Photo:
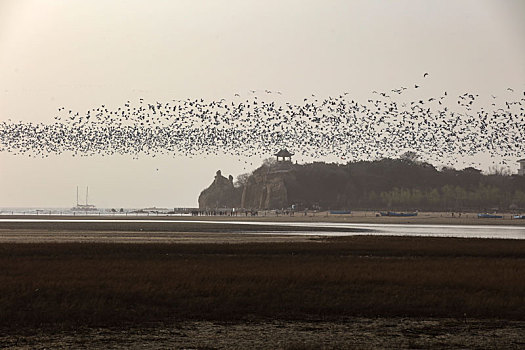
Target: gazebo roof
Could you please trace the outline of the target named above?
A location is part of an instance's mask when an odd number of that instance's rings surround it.
[[[285,149],[280,150],[277,154],[276,152],[275,156],[280,157],[290,157],[294,155],[294,154],[291,153]]]

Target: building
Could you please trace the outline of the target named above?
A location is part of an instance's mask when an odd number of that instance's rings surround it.
[[[291,162],[291,158],[294,154],[291,153],[285,149],[283,149],[274,155],[277,157],[277,161],[283,161],[287,161],[287,160]],[[280,159],[281,157],[281,160]]]
[[[520,168],[518,170],[518,175],[525,176],[525,157],[524,159],[518,160],[519,165],[520,163]]]

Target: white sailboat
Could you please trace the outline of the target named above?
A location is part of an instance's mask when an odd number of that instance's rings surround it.
[[[87,186],[86,191],[86,199],[85,204],[80,204],[79,201],[79,192],[78,187],[77,185],[77,189],[76,206],[70,209],[73,211],[96,211],[97,209],[94,205],[90,204],[88,204],[88,193],[89,189]]]

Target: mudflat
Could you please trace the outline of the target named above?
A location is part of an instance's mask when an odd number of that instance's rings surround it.
[[[412,218],[366,216],[365,214],[312,216],[206,216],[188,217],[159,215],[145,216],[49,216],[45,215],[31,216],[0,216],[0,243],[187,243],[243,243],[266,242],[303,242],[315,237],[362,235],[422,236],[429,236],[504,239],[525,239],[525,219],[510,219],[510,215],[505,219],[479,219],[471,217],[452,217],[442,213],[443,217],[424,215]]]
[[[167,243],[0,243],[0,309],[1,347],[41,347],[138,348],[146,345],[150,348],[281,348],[285,349],[338,348],[408,348],[412,347],[467,348],[521,348],[525,342],[525,279],[525,240],[516,240],[366,236],[336,237],[260,236],[254,241],[231,232],[179,232],[181,238],[195,236],[195,240]],[[47,227],[48,234],[66,234]],[[92,226],[86,233],[97,234]],[[152,234],[172,234],[160,231]]]
[[[0,346],[4,349],[177,349],[281,349],[285,350],[308,349],[478,349],[522,349],[525,344],[523,333],[525,324],[519,321],[440,318],[390,318],[378,317],[370,318],[355,317],[337,321],[314,320],[308,321],[268,320],[227,322],[207,321],[182,321],[169,324],[164,323],[125,327],[84,327],[72,329],[36,329],[24,330],[16,334],[0,335]]]

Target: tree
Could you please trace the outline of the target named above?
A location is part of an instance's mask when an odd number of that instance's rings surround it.
[[[491,175],[508,176],[512,175],[512,172],[509,167],[506,167],[494,165],[489,167],[487,175]]]
[[[239,175],[238,175],[235,182],[235,187],[243,187],[246,185],[249,178],[251,174],[249,173],[244,173]]]
[[[272,166],[276,163],[276,159],[272,158],[267,158],[263,160],[263,166],[267,167],[271,167]]]
[[[401,155],[400,159],[403,160],[408,161],[413,163],[417,163],[420,157],[416,152],[412,151],[407,151]]]
[[[427,194],[427,200],[431,207],[431,208],[436,209],[439,207],[439,204],[441,200],[441,197],[439,192],[438,189],[434,188],[429,192]]]

